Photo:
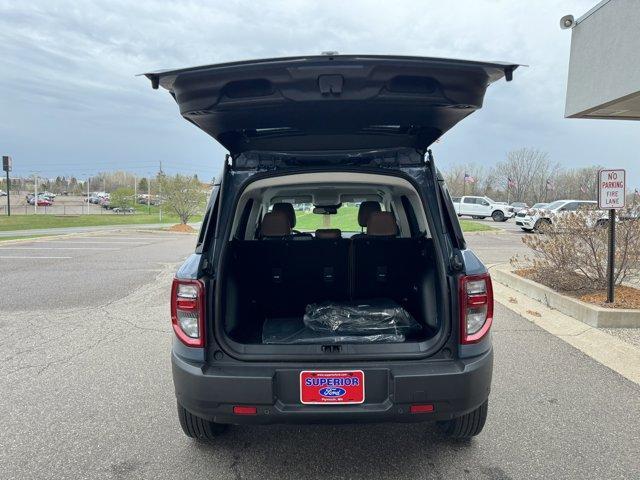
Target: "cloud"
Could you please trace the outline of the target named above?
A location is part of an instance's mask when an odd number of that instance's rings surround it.
[[[595,0],[513,2],[509,1],[348,1],[291,1],[271,2],[237,1],[192,2],[135,1],[62,1],[0,2],[0,56],[3,66],[0,78],[0,133],[5,151],[13,155],[17,174],[37,170],[46,175],[93,172],[107,168],[125,168],[141,175],[153,172],[161,159],[169,171],[197,172],[204,179],[218,172],[225,152],[213,140],[180,118],[175,104],[165,91],[152,91],[146,79],[134,75],[146,71],[253,58],[315,53],[330,49],[348,53],[404,54],[521,62],[531,66],[517,70],[513,82],[493,84],[485,99],[485,107],[448,133],[434,149],[443,164],[477,161],[485,164],[500,161],[509,149],[529,146],[548,151],[552,158],[572,167],[597,163],[630,167],[630,178],[640,184],[640,171],[635,158],[640,142],[635,123],[563,119],[570,33],[559,29],[557,20],[567,12],[579,16],[593,6]]]

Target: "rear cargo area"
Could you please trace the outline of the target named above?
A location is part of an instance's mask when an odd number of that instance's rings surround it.
[[[230,339],[241,344],[307,344],[420,342],[432,337],[438,330],[437,286],[432,241],[427,238],[377,238],[364,236],[355,238],[290,240],[231,240],[223,289],[224,330]]]

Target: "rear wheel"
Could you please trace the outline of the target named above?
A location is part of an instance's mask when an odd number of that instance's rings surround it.
[[[538,220],[535,225],[534,230],[539,233],[544,233],[551,228],[552,222],[548,219],[544,218]]]
[[[228,425],[215,423],[196,416],[187,411],[180,403],[177,403],[178,416],[180,424],[184,433],[189,437],[202,441],[211,441],[228,429]]]
[[[498,210],[496,210],[491,215],[494,222],[500,222],[504,221],[505,217],[504,213],[502,211]]]
[[[441,432],[447,437],[455,439],[468,439],[479,434],[482,431],[485,424],[488,410],[488,400],[475,410],[462,416],[448,421],[438,422]]]

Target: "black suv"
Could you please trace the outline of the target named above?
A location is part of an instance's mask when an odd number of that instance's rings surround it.
[[[446,435],[461,438],[477,435],[485,424],[492,372],[493,351],[489,333],[493,315],[492,283],[485,267],[466,246],[450,197],[428,147],[455,124],[481,107],[487,86],[503,77],[509,81],[518,65],[416,57],[328,55],[237,62],[146,74],[154,88],[165,87],[176,101],[182,116],[218,140],[229,152],[209,202],[195,251],[176,273],[171,295],[171,313],[173,328],[172,368],[180,423],[187,436],[207,440],[223,431],[226,424],[398,422],[438,421]]]

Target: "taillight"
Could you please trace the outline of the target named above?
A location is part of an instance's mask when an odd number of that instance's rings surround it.
[[[172,284],[171,301],[171,317],[173,330],[178,338],[186,345],[192,347],[204,347],[204,284],[198,280],[190,280],[174,279]]]
[[[485,337],[491,327],[493,316],[493,295],[491,279],[488,273],[487,274],[464,276],[460,278],[459,288],[460,294],[460,340],[462,344],[466,344],[477,343]]]

